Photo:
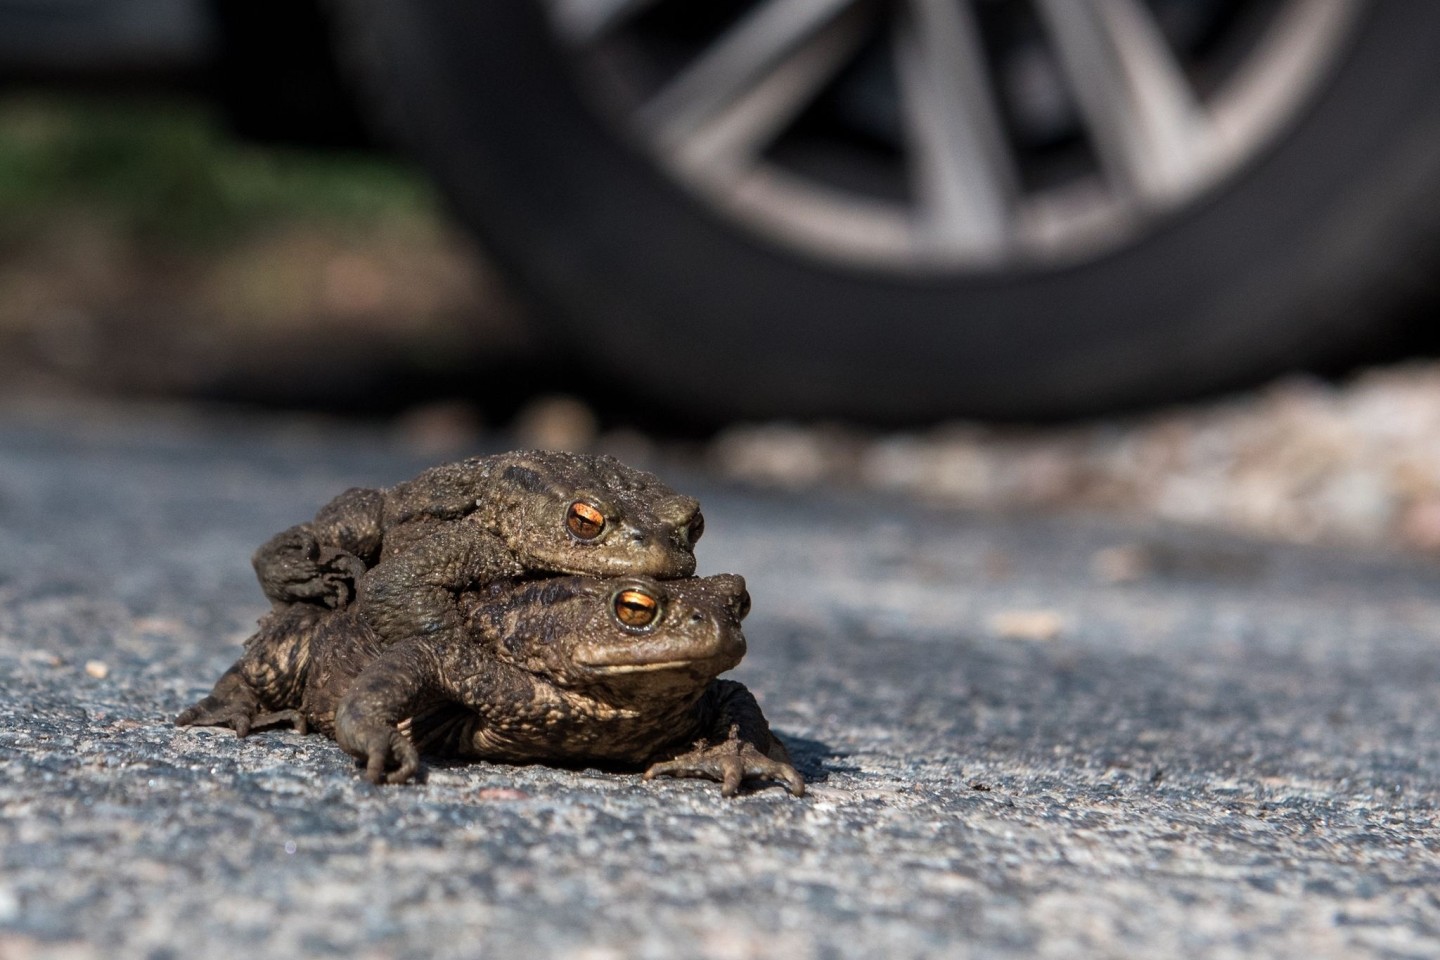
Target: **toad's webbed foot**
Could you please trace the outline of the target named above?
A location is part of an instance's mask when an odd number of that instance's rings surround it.
[[[217,699],[213,696],[207,696],[179,714],[176,720],[177,726],[202,726],[231,727],[239,737],[246,737],[251,730],[255,716],[253,709],[240,704],[226,703]]]
[[[791,763],[767,756],[749,742],[738,737],[738,727],[732,726],[729,739],[713,745],[702,740],[690,751],[671,760],[653,764],[644,772],[644,779],[649,780],[659,776],[706,778],[722,782],[722,796],[735,796],[744,780],[764,780],[784,784],[791,794],[798,797],[804,794],[804,779]]]
[[[251,730],[257,730],[280,725],[288,724],[298,733],[303,735],[309,732],[308,720],[300,710],[294,709],[285,709],[266,713],[256,716],[251,723]]]
[[[177,726],[212,726],[231,727],[239,737],[245,737],[256,725],[257,716],[261,714],[259,693],[232,667],[217,683],[211,693],[179,714],[176,720]]]
[[[293,602],[316,603],[335,609],[346,606],[354,596],[357,582],[368,568],[363,559],[342,549],[323,546],[306,526],[300,525],[282,532],[263,545],[255,555],[253,563],[265,594],[273,601],[283,603]]]
[[[356,584],[367,570],[367,565],[361,558],[340,549],[322,550],[316,561],[315,579],[322,603],[333,609],[343,607],[352,600],[356,592]]]
[[[416,775],[420,767],[419,754],[412,742],[394,726],[360,716],[343,705],[336,715],[335,736],[340,747],[365,765],[365,776],[373,784],[400,784]]]
[[[300,734],[308,733],[308,722],[300,710],[290,709],[259,713],[259,702],[252,692],[251,698],[238,693],[228,698],[212,693],[185,710],[176,719],[177,726],[211,726],[232,728],[240,738],[246,737],[250,732],[289,723]]]
[[[277,604],[297,603],[318,604],[334,609],[347,605],[354,596],[356,582],[378,558],[382,540],[384,494],[378,490],[352,487],[323,506],[311,522],[295,525],[273,537],[253,555],[252,563],[265,595]]]

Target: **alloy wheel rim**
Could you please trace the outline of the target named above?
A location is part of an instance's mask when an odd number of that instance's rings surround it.
[[[1296,120],[1343,56],[1367,0],[1280,0],[1200,4],[1221,22],[1191,26],[1188,49],[1171,0],[735,0],[700,35],[666,36],[676,8],[692,16],[691,0],[546,0],[551,25],[595,109],[662,172],[743,230],[828,264],[907,273],[995,273],[1084,262],[1141,237],[1237,175]],[[865,118],[866,96],[874,123],[856,137],[853,170],[823,167],[825,151],[842,160],[843,124],[817,125],[815,115]]]

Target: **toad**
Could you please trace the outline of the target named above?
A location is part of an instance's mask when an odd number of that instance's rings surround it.
[[[274,536],[254,554],[253,563],[264,594],[277,606],[301,601],[338,609],[352,599],[362,574],[379,563],[381,569],[367,578],[372,604],[425,604],[407,597],[417,591],[427,594],[535,571],[611,576],[646,575],[662,578],[689,576],[695,569],[693,547],[704,529],[698,501],[678,494],[652,474],[626,466],[613,457],[552,451],[518,451],[474,458],[429,469],[410,480],[385,489],[353,488],[331,500],[310,520]]]
[[[571,576],[496,582],[463,592],[456,605],[464,629],[460,643],[422,634],[386,645],[353,605],[326,618],[282,659],[268,664],[251,688],[264,712],[254,716],[255,727],[285,723],[326,733],[363,764],[367,778],[376,783],[401,783],[418,774],[421,754],[511,762],[583,763],[644,769],[644,776],[700,777],[720,781],[722,795],[733,796],[747,779],[779,782],[799,797],[805,785],[750,692],[740,683],[717,678],[740,662],[747,644],[739,626],[751,604],[742,578],[732,575],[662,581],[640,576],[611,579]]]

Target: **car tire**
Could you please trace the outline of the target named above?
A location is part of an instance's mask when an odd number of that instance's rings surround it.
[[[738,417],[850,417],[893,424],[953,417],[1054,418],[1182,399],[1255,381],[1291,368],[1340,361],[1394,333],[1406,305],[1431,285],[1440,203],[1440,5],[1378,0],[1366,6],[1339,63],[1284,134],[1214,189],[1136,237],[1081,262],[981,271],[908,275],[830,263],[744,230],[658,170],[648,156],[598,116],[537,4],[420,0],[399,4],[352,0],[343,4],[347,58],[358,67],[387,122],[435,177],[458,214],[552,317],[568,357],[620,391],[667,410],[715,421]]]

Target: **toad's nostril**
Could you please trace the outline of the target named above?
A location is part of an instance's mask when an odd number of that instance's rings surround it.
[[[751,609],[751,599],[748,591],[742,591],[740,595],[733,600],[731,604],[731,608],[738,620],[743,620],[747,616]]]
[[[678,527],[684,527],[690,525],[699,514],[700,506],[699,502],[693,498],[680,496],[672,498],[659,505],[656,509],[656,516],[665,522]]]

